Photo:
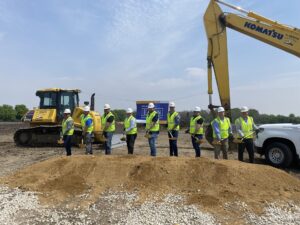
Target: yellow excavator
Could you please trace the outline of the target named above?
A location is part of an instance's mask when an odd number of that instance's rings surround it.
[[[82,132],[80,120],[80,117],[83,112],[83,107],[79,107],[79,94],[81,91],[77,89],[71,89],[50,88],[36,91],[36,95],[40,98],[39,108],[28,111],[25,115],[22,120],[29,123],[30,127],[17,130],[14,135],[14,140],[17,146],[23,146],[39,147],[46,146],[56,146],[60,145],[58,141],[60,139],[61,125],[63,118],[63,113],[66,108],[70,109],[72,113],[72,117],[74,121],[75,129],[72,142],[74,146],[82,143]],[[94,143],[99,143],[103,141],[101,126],[101,117],[99,113],[93,110],[95,102],[94,99],[95,93],[91,97],[90,109],[91,108],[90,113],[93,119],[94,127]],[[85,102],[85,106],[89,104],[89,102]]]
[[[218,106],[212,104],[212,96],[213,92],[212,87],[212,68],[213,68],[217,84],[221,104],[230,116],[230,95],[229,78],[228,63],[227,40],[226,27],[230,28],[266,43],[297,56],[300,57],[300,30],[297,28],[285,25],[269,19],[251,11],[249,12],[243,9],[224,2],[220,0],[211,0],[204,15],[204,21],[208,42],[207,62],[208,80],[209,107],[211,111]],[[239,12],[242,14],[224,13],[221,9],[218,3],[222,4]]]

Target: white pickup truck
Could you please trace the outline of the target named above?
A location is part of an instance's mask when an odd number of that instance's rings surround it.
[[[290,166],[294,162],[299,163],[300,155],[300,124],[265,124],[265,125],[259,125],[260,131],[257,135],[255,142],[256,151],[260,154],[265,156],[267,162],[272,165],[276,167],[286,167]]]

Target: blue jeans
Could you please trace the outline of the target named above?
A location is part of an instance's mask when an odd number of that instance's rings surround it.
[[[93,140],[93,134],[91,133],[86,133],[84,138],[84,142],[86,146],[86,150],[85,154],[93,154],[92,146]]]
[[[177,140],[177,139],[175,140],[169,140],[170,154],[170,156],[178,156]],[[176,130],[171,130],[173,131],[168,131],[168,137],[171,138],[178,138],[178,131]],[[171,137],[170,132],[172,135],[172,137]]]
[[[104,137],[107,139],[104,144],[105,146],[105,153],[106,155],[110,155],[111,154],[112,138],[114,133],[112,132],[104,132]]]
[[[158,133],[150,133],[151,137],[149,138],[148,139],[149,144],[150,148],[150,155],[152,156],[156,156],[156,141],[158,137]]]
[[[191,136],[192,142],[193,147],[195,151],[195,155],[196,157],[200,157],[201,156],[201,152],[200,145],[201,144],[197,143],[197,139],[195,138],[201,139],[203,138],[203,135],[199,134],[193,135],[197,138],[192,137],[194,136]]]

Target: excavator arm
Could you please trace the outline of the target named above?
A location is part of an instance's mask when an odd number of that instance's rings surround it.
[[[249,12],[238,7],[231,5],[220,0],[211,0],[204,15],[204,21],[208,42],[207,63],[208,61],[208,83],[209,105],[210,110],[216,107],[212,103],[212,96],[213,92],[212,87],[212,70],[214,71],[220,98],[221,104],[227,111],[230,110],[230,90],[229,83],[228,60],[227,42],[226,27],[233,29],[254,38],[290,53],[299,57],[300,57],[300,30],[296,28],[281,24],[275,21],[271,20],[253,12]],[[221,3],[242,13],[242,15],[231,13],[224,13],[221,9],[218,3]]]

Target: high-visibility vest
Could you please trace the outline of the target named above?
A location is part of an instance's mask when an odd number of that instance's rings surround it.
[[[225,139],[229,137],[230,120],[229,118],[225,117],[224,116],[224,120],[221,120],[220,117],[218,117],[212,121],[211,124],[213,128],[213,137],[216,138],[218,137],[216,136],[213,124],[215,122],[217,122],[219,126],[219,128],[221,139]]]
[[[131,115],[130,117],[126,117],[124,121],[124,125],[125,129],[128,129],[130,126],[131,120],[135,120],[133,121],[137,120]],[[130,135],[131,134],[137,134],[137,126],[135,121],[134,129],[133,127],[130,131],[126,131],[126,134]]]
[[[196,131],[196,122],[203,117],[200,116],[200,115],[196,117],[195,118],[191,117],[190,122],[190,134],[202,134],[204,133],[203,126],[201,126],[197,133],[195,133]]]
[[[91,125],[87,128],[87,133],[92,133],[94,128],[93,123],[93,121],[91,116],[89,113],[86,117],[83,113],[81,116],[81,120],[82,130],[85,130],[86,122],[88,119],[91,119],[92,121]]]
[[[69,115],[67,119],[63,119],[62,124],[62,131],[63,135],[73,135],[74,131],[74,123],[72,123],[72,128],[66,133],[65,133],[67,129],[67,124],[69,121],[73,121],[72,117],[70,116]]]
[[[241,129],[243,133],[245,138],[248,139],[253,138],[253,133],[252,135],[253,129],[253,123],[254,125],[253,118],[249,116],[247,118],[247,122],[243,119],[245,118],[239,117],[236,121],[236,123],[239,123],[241,127]]]
[[[112,116],[115,118],[115,116],[114,116],[112,112],[109,112],[109,113],[105,115],[102,119],[102,125],[103,129],[105,128],[107,121],[108,118]],[[108,132],[114,132],[115,130],[115,119],[110,123],[110,126],[105,130],[103,131]]]
[[[154,118],[157,113],[158,112],[154,111],[150,113],[148,111],[146,118],[146,129],[149,129],[152,123],[152,119]],[[154,126],[149,130],[152,131],[159,131],[160,126],[159,123],[159,117],[158,119],[155,123]]]
[[[168,113],[167,115],[168,129],[169,131],[170,129],[177,130],[177,132],[180,128],[179,124],[174,128],[173,128],[175,124],[175,117],[178,116],[178,112],[173,112],[172,114]]]

